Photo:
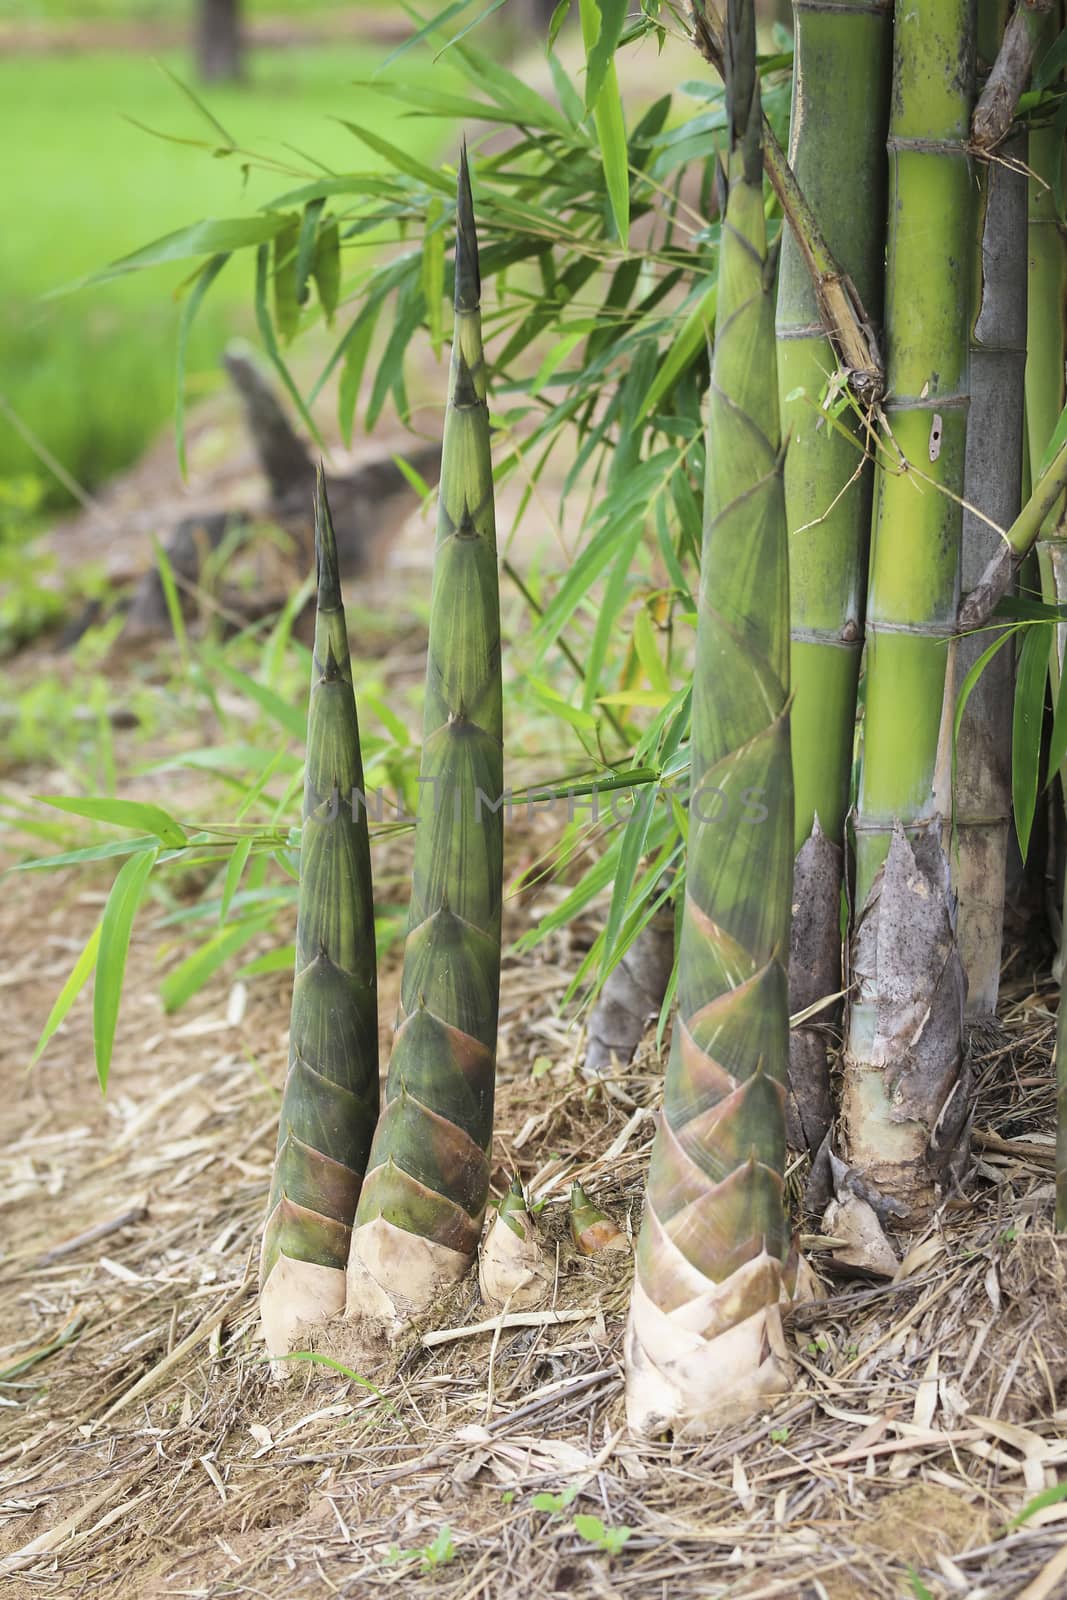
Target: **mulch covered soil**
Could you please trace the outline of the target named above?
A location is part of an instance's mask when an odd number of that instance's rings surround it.
[[[979,1095],[968,1185],[911,1244],[893,1282],[831,1278],[819,1238],[802,1239],[828,1293],[791,1316],[796,1388],[772,1413],[698,1442],[639,1446],[626,1435],[620,1355],[632,1262],[626,1253],[580,1258],[569,1241],[566,1200],[572,1178],[634,1235],[663,1069],[653,1042],[618,1079],[590,1085],[580,1073],[580,1034],[559,1015],[560,1000],[596,929],[587,919],[504,965],[495,1187],[517,1170],[536,1198],[556,1278],[549,1312],[488,1319],[473,1276],[373,1374],[296,1361],[288,1382],[272,1380],[257,1329],[255,1270],[286,1058],[289,982],[275,975],[243,985],[221,976],[174,1016],[162,1012],[158,981],[187,951],[147,916],[136,927],[109,1093],[101,1098],[93,1075],[90,1007],[84,995],[32,1074],[25,1069],[45,1016],[99,912],[107,880],[69,872],[7,876],[0,904],[0,1077],[0,1593],[8,1600],[55,1597],[372,1596],[401,1580],[408,1594],[451,1600],[486,1597],[799,1597],[804,1600],[958,1595],[987,1600],[1067,1596],[1067,1502],[1032,1507],[1067,1465],[1067,1258],[1052,1232],[1054,1099],[1050,1064],[1057,988],[1049,977],[1007,983],[1000,1020],[972,1038]],[[507,938],[512,944],[564,891],[550,885],[509,899]],[[542,852],[556,824],[544,814],[511,832],[512,869]],[[396,999],[399,951],[392,950],[383,976],[381,1014],[387,1025]],[[380,846],[375,862],[402,875],[410,842]],[[397,652],[396,671],[411,675],[410,642]],[[9,780],[41,793],[39,773]]]
[[[1067,1592],[1062,1505],[1012,1523],[1067,1461],[1062,1393],[1067,1372],[1067,1264],[1052,1231],[1051,987],[1011,994],[998,1030],[983,1030],[978,1056],[981,1085],[972,1184],[912,1246],[893,1284],[828,1281],[828,1297],[792,1317],[797,1389],[772,1414],[693,1446],[636,1446],[625,1434],[620,1356],[631,1261],[624,1255],[579,1258],[567,1234],[565,1197],[574,1176],[624,1226],[635,1231],[662,1064],[650,1046],[624,1078],[590,1087],[577,1070],[577,1037],[557,1017],[557,1004],[591,931],[585,926],[504,968],[496,1179],[516,1169],[545,1205],[540,1217],[556,1266],[553,1312],[487,1328],[473,1279],[397,1350],[371,1388],[327,1367],[297,1363],[288,1384],[271,1381],[256,1327],[255,1270],[286,1050],[288,986],[277,979],[206,989],[189,1010],[167,1018],[155,994],[163,959],[150,925],[136,936],[111,1090],[103,1100],[93,1082],[89,1007],[81,1005],[30,1077],[24,1068],[45,1013],[100,905],[100,891],[70,877],[10,880],[0,916],[5,1014],[3,1147],[0,1151],[0,1549],[8,1596],[369,1595],[403,1577],[411,1592],[463,1600],[476,1595],[763,1596],[1050,1596]],[[630,1534],[615,1556],[575,1530],[575,1513]],[[395,998],[395,960],[383,982],[383,1017]],[[533,908],[512,904],[512,936]]]

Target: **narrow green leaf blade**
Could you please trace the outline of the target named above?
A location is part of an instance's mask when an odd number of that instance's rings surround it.
[[[156,858],[156,851],[134,855],[124,863],[113,884],[101,922],[93,1001],[93,1033],[96,1068],[101,1090],[105,1092],[107,1087],[129,943],[134,918]]]
[[[267,354],[295,405],[305,425],[320,449],[326,449],[320,433],[281,355],[268,307],[269,249],[268,244],[261,244],[257,251],[254,305],[257,324]]]
[[[1038,625],[1027,628],[1018,668],[1014,706],[1012,738],[1012,786],[1015,823],[1021,854],[1025,861],[1036,806],[1048,649],[1048,630]]]
[[[273,285],[275,326],[284,340],[289,341],[298,329],[300,308],[298,299],[297,260],[301,228],[300,220],[295,215],[288,218],[284,227],[277,233],[273,242]]]
[[[628,9],[628,0],[581,0],[580,11],[583,35],[586,51],[586,70],[585,103],[587,110],[593,110],[596,106],[613,64],[614,55],[621,36]]]
[[[619,240],[625,245],[628,241],[630,208],[628,154],[625,119],[614,66],[609,69],[594,112],[594,121],[600,145],[609,200]]]
[[[300,223],[296,257],[296,296],[298,305],[302,307],[308,299],[308,280],[311,274],[319,240],[319,225],[326,197],[319,197],[307,202]]]
[[[165,1010],[169,1013],[178,1009],[192,997],[228,959],[269,926],[269,920],[259,917],[253,920],[236,923],[221,930],[170,973],[159,987]]]
[[[35,796],[37,800],[61,811],[118,826],[146,829],[157,837],[163,845],[178,849],[187,842],[186,832],[170,814],[155,804],[102,797]]]
[[[247,836],[238,840],[230,857],[224,880],[219,913],[219,921],[220,927],[225,924],[233,897],[238,887],[253,844],[253,836]]]
[[[332,323],[340,297],[341,278],[339,225],[336,217],[329,217],[319,227],[311,273],[315,281],[321,306],[328,325]]]
[[[70,285],[71,289],[97,284],[117,276],[173,262],[222,253],[228,253],[254,245],[269,243],[285,223],[285,216],[270,214],[264,217],[238,218],[219,220],[207,219],[163,237],[116,261],[101,271]]]
[[[95,967],[101,935],[101,924],[98,923],[86,943],[52,1008],[39,1038],[29,1065],[33,1067],[40,1058],[51,1039],[64,1020]]]

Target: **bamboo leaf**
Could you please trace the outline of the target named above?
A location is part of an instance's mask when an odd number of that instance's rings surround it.
[[[220,931],[195,951],[166,977],[159,986],[165,1010],[169,1013],[179,1009],[196,993],[230,957],[271,926],[271,918],[262,916],[230,925]]]
[[[413,491],[420,499],[424,500],[428,498],[432,492],[431,488],[424,477],[418,472],[414,466],[401,455],[391,452],[390,458],[396,466]]]
[[[545,389],[560,367],[585,336],[584,330],[568,332],[555,343],[546,355],[532,385],[532,391],[536,393]]]
[[[294,964],[296,953],[295,944],[287,944],[255,958],[238,969],[236,976],[242,978],[254,977],[283,972],[291,974]]]
[[[388,86],[389,98],[411,106],[421,115],[466,121],[477,120],[512,125],[513,118],[510,112],[491,103],[425,85],[390,82]],[[372,87],[368,84],[356,87]]]
[[[694,359],[701,348],[707,345],[714,331],[718,291],[717,276],[707,285],[698,302],[689,314],[671,345],[638,410],[638,420],[643,420],[651,414]]]
[[[274,756],[268,761],[251,787],[247,790],[235,820],[239,823],[260,797],[277,770],[292,759],[283,747],[275,752]],[[298,781],[301,764],[291,773],[291,782]]]
[[[610,515],[602,524],[573,563],[555,598],[546,609],[538,629],[538,660],[542,657],[579,606],[588,596],[590,588],[618,552],[620,539],[625,539],[631,551],[640,537],[648,502],[663,483],[664,471],[675,466],[675,455],[670,452],[660,452],[637,467],[613,493],[609,503]]]
[[[1037,476],[1037,484],[1040,485],[1040,481],[1049,470],[1067,438],[1067,405],[1062,410],[1039,466]]]
[[[611,903],[603,934],[604,952],[601,963],[601,978],[606,977],[605,964],[613,952],[625,915],[639,865],[645,851],[649,828],[654,816],[657,796],[656,788],[650,787],[637,792],[633,811],[625,829],[614,878]]]
[[[593,114],[604,166],[605,183],[619,240],[624,244],[628,242],[630,210],[628,153],[624,113],[614,66],[609,71]]]
[[[619,627],[628,596],[631,572],[636,552],[643,539],[644,530],[643,519],[634,516],[620,539],[616,556],[598,610],[597,623],[587,655],[583,692],[583,710],[590,711],[597,697],[602,673],[610,642]]]
[[[548,33],[548,48],[550,52],[554,51],[555,44],[563,25],[566,20],[570,10],[571,0],[559,0],[551,16]]]
[[[11,871],[34,871],[62,868],[73,865],[82,865],[116,858],[154,847],[158,841],[158,835],[153,834],[132,839],[125,839],[84,848],[48,857],[35,858],[18,863]]]
[[[1034,69],[1032,80],[1033,88],[1039,90],[1050,88],[1062,75],[1067,63],[1067,29],[1063,29]]]
[[[452,182],[448,177],[414,158],[402,149],[367,129],[346,119],[338,119],[345,128],[369,148],[381,156],[395,169],[408,175],[429,189],[438,191],[451,196]]]
[[[403,419],[408,412],[404,380],[404,362],[414,332],[420,326],[426,309],[420,286],[412,281],[399,296],[393,327],[377,367],[366,417],[366,429],[373,432],[389,393],[393,394],[398,415]]]
[[[188,672],[189,662],[188,642],[184,616],[176,578],[170,558],[154,534],[151,540],[167,610],[183,669]]]
[[[445,280],[445,236],[441,223],[444,213],[443,202],[435,195],[427,208],[422,259],[421,276],[422,291],[426,304],[431,345],[435,359],[439,359],[443,342],[443,307]]]
[[[220,926],[225,924],[234,895],[238,887],[254,841],[250,835],[237,841],[227,866],[218,918]]]
[[[670,703],[671,696],[668,690],[629,690],[596,696],[596,703],[600,705],[643,706],[661,708]]]
[[[327,324],[331,324],[339,301],[341,276],[339,223],[335,217],[329,217],[323,221],[318,231],[314,257],[311,269]]]
[[[138,853],[124,863],[114,882],[101,920],[93,999],[93,1033],[96,1068],[101,1090],[106,1093],[132,924],[157,855],[155,851]]]
[[[1059,1482],[1041,1491],[1030,1499],[1008,1525],[1008,1529],[1012,1530],[1022,1525],[1038,1512],[1052,1505],[1062,1503],[1067,1497],[1067,1482]]]
[[[163,60],[156,60],[155,65],[189,101],[213,133],[230,149],[236,149],[236,142],[209,108],[186,81],[177,74]]]
[[[390,52],[377,70],[376,76],[380,76],[396,61],[420,45],[466,9],[471,0],[451,0],[451,3],[440,12],[422,25],[418,30]]]
[[[274,265],[273,269],[274,321],[279,334],[286,341],[291,340],[299,325],[300,307],[298,280],[298,253],[302,229],[300,220],[295,214],[288,218],[284,227],[277,233],[273,242]]]
[[[384,1400],[385,1394],[372,1383],[338,1360],[332,1357],[317,1351],[293,1351],[281,1359],[306,1362],[323,1366],[339,1374],[358,1386],[369,1391]],[[389,1409],[395,1409],[390,1402]],[[463,0],[464,7],[468,0]]]
[[[594,109],[605,86],[621,36],[628,9],[628,0],[580,0],[581,22],[586,51],[585,107],[589,112]]]
[[[474,18],[458,31],[443,47],[434,58],[436,63],[444,54],[489,17],[499,10],[506,0],[491,0],[490,4]]]
[[[623,242],[627,241],[629,229],[629,187],[628,156],[624,116],[613,59],[626,11],[624,0],[579,0],[580,19],[587,60],[585,107],[592,111],[604,165],[605,182],[618,235]]]
[[[128,273],[201,256],[229,253],[249,246],[269,243],[285,223],[286,217],[272,213],[268,216],[219,220],[207,219],[165,236],[112,263],[108,267],[69,286],[70,290],[97,284]]]
[[[325,197],[319,197],[308,202],[301,217],[296,256],[296,295],[298,306],[306,304],[309,295],[308,282],[317,250],[319,225],[325,202]]]
[[[526,678],[527,686],[539,702],[555,716],[565,722],[581,735],[596,736],[596,719],[590,712],[573,706],[541,679],[531,675]]]
[[[351,445],[354,416],[367,359],[375,327],[383,301],[373,299],[365,305],[345,337],[345,359],[339,386],[339,419],[342,436],[347,447]]]
[[[61,811],[117,826],[147,829],[164,845],[170,847],[182,847],[187,841],[186,832],[170,814],[155,804],[104,797],[69,797],[40,795],[33,797],[43,803]]]
[[[266,685],[258,682],[220,656],[214,663],[215,669],[226,677],[269,715],[292,737],[303,743],[306,732],[306,721],[303,709],[291,704]]]
[[[35,1065],[69,1012],[74,1001],[85,985],[96,964],[102,925],[98,923],[86,943],[52,1007],[33,1054],[29,1066]]]
[[[268,355],[307,428],[320,448],[325,450],[326,446],[282,357],[271,321],[267,303],[267,290],[269,270],[269,245],[261,244],[257,250],[254,304],[257,324]]]
[[[1012,785],[1014,817],[1021,855],[1025,861],[1034,816],[1038,786],[1041,734],[1044,709],[1048,643],[1046,630],[1038,626],[1027,628],[1019,662],[1015,693],[1012,738]]]
[[[966,675],[957,696],[953,722],[953,743],[957,741],[968,701],[976,685],[985,669],[997,653],[1019,630],[1016,628],[1007,630],[998,636],[973,664]]]
[[[585,115],[585,106],[570,77],[559,60],[554,49],[555,38],[550,27],[548,45],[548,61],[554,87],[562,109],[574,131],[578,133]],[[566,12],[571,0],[563,0],[554,17]]]
[[[555,133],[567,140],[570,135],[569,126],[564,116],[545,98],[511,72],[500,66],[489,56],[467,43],[454,45],[454,54],[473,83],[507,112],[510,120],[521,126]]]
[[[1050,740],[1046,787],[1053,782],[1056,775],[1060,772],[1067,754],[1067,673],[1060,672]]]

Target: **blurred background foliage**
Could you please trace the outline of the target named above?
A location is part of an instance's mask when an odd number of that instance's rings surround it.
[[[31,474],[41,479],[41,510],[70,504],[69,492],[43,465],[23,432],[27,428],[80,484],[91,490],[138,457],[173,412],[177,269],[148,280],[126,278],[68,297],[54,292],[138,246],[149,237],[202,216],[252,210],[272,193],[272,179],[235,161],[203,159],[180,140],[201,135],[203,125],[161,66],[192,81],[192,53],[164,37],[161,51],[110,44],[106,21],[174,19],[176,8],[134,0],[3,0],[0,29],[10,22],[12,42],[0,58],[0,117],[8,130],[4,193],[19,226],[9,228],[0,258],[0,480]],[[340,168],[350,159],[354,141],[338,121],[356,79],[371,77],[390,48],[375,41],[376,19],[390,9],[367,1],[368,37],[363,43],[351,36],[248,49],[244,81],[211,87],[212,109],[240,142],[279,162],[304,169],[292,147],[313,149],[317,160]],[[193,398],[221,382],[217,359],[228,337],[252,327],[248,273],[223,275],[198,326],[188,355]],[[339,15],[342,7],[316,0],[246,0],[248,15],[293,16],[304,26]],[[74,21],[84,35],[77,50],[33,49],[15,25]],[[362,100],[376,127],[393,131],[403,111],[372,90]],[[417,126],[408,133],[413,151],[432,152],[440,132]],[[415,65],[416,76],[442,77],[425,59]]]
[[[14,201],[31,221],[0,269],[9,275],[0,323],[7,416],[0,418],[0,483],[8,485],[8,522],[24,535],[65,497],[28,432],[86,489],[137,456],[175,406],[175,351],[182,351],[187,406],[218,383],[217,354],[232,332],[254,332],[313,432],[363,439],[383,422],[434,429],[416,409],[441,403],[434,380],[449,333],[453,172],[461,128],[472,145],[497,482],[511,494],[499,541],[504,561],[508,778],[518,797],[602,793],[523,868],[523,881],[567,880],[531,937],[546,938],[595,906],[603,926],[576,971],[571,994],[590,995],[677,886],[684,837],[693,601],[703,482],[702,409],[714,323],[718,248],[717,171],[725,125],[721,87],[701,66],[670,4],[601,8],[564,3],[532,33],[528,0],[452,5],[405,40],[381,36],[379,9],[363,38],[249,50],[245,81],[193,91],[188,50],[164,52],[158,65],[139,52],[28,53],[0,63],[27,153]],[[115,757],[116,693],[106,660],[118,623],[91,629],[76,647],[77,672],[0,684],[0,716],[12,751],[51,764],[62,808],[7,804],[43,866],[114,867],[141,854],[154,868],[137,890],[150,896],[166,949],[191,949],[163,980],[164,1004],[180,1005],[225,963],[247,973],[287,969],[308,659],[292,628],[304,596],[297,579],[282,617],[190,635],[174,604],[175,651],[126,666],[120,707],[146,757],[128,770]],[[361,610],[357,584],[349,612],[369,786],[410,798],[417,769],[418,690],[397,699],[365,651],[384,621]],[[167,820],[139,828],[117,796],[179,768],[204,780],[207,823]],[[761,60],[766,111],[782,136],[788,119],[792,39],[768,16]],[[383,943],[401,930],[405,884],[378,878]],[[92,940],[44,1030],[48,1037],[93,971]],[[277,947],[240,968],[240,953],[269,931]],[[17,614],[30,616],[35,578],[24,568]],[[122,873],[101,920],[125,917]],[[336,270],[306,278],[316,252],[336,253]],[[122,986],[122,963],[96,978],[110,991]],[[39,296],[81,278],[98,280],[52,299]],[[111,1038],[98,1039],[98,1067],[110,1060]]]

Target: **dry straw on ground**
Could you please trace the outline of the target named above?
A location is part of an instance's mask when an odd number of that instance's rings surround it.
[[[1051,986],[1013,990],[1000,1026],[974,1040],[979,1091],[973,1184],[913,1246],[893,1284],[832,1283],[829,1298],[793,1318],[798,1387],[772,1414],[690,1449],[637,1448],[625,1437],[619,1357],[631,1262],[619,1252],[586,1259],[570,1243],[566,1198],[574,1176],[610,1214],[636,1227],[660,1064],[649,1049],[608,1094],[577,1073],[575,1041],[555,1013],[577,956],[566,938],[505,968],[496,1180],[517,1169],[536,1198],[555,1276],[548,1308],[487,1319],[473,1278],[437,1311],[432,1336],[408,1338],[370,1389],[321,1364],[305,1363],[290,1386],[271,1384],[258,1337],[252,1271],[270,1167],[287,1016],[285,985],[206,990],[193,1012],[166,1019],[156,1003],[152,934],[137,939],[112,1091],[102,1103],[91,1081],[87,1016],[80,1010],[30,1080],[22,1072],[44,1007],[97,905],[74,878],[9,889],[0,930],[7,952],[34,907],[38,948],[6,969],[5,1145],[0,1153],[4,1254],[0,1267],[0,1539],[6,1595],[28,1596],[372,1595],[403,1576],[408,1590],[451,1600],[510,1595],[887,1597],[927,1593],[1035,1600],[1064,1593],[1064,1506],[1053,1505],[1014,1528],[1011,1522],[1066,1464],[1067,1263],[1051,1231]],[[590,1542],[584,1516],[630,1535],[616,1556]],[[529,913],[513,905],[513,935]]]
[[[632,1259],[621,1251],[583,1257],[571,1242],[567,1206],[573,1178],[631,1235],[636,1231],[662,1065],[650,1045],[614,1082],[593,1086],[580,1075],[580,1037],[558,1015],[559,1002],[596,929],[585,919],[504,967],[494,1181],[498,1194],[516,1172],[535,1201],[553,1282],[545,1307],[488,1317],[473,1275],[367,1386],[321,1363],[295,1363],[292,1384],[272,1384],[258,1334],[253,1269],[266,1199],[286,1052],[289,986],[277,976],[234,988],[218,980],[173,1018],[160,1011],[157,980],[184,953],[147,918],[135,934],[109,1095],[102,1101],[93,1079],[89,1007],[81,1001],[31,1076],[24,1071],[44,1016],[101,907],[105,879],[66,874],[7,877],[0,912],[4,1022],[0,1127],[0,1593],[11,1600],[344,1596],[369,1600],[399,1579],[415,1598],[613,1596],[626,1600],[844,1600],[917,1596],[1044,1600],[1067,1594],[1067,1501],[1014,1520],[1067,1471],[1067,1259],[1051,1232],[1054,1103],[1050,1062],[1057,988],[1049,978],[1007,985],[1001,1019],[971,1039],[978,1095],[971,1175],[887,1283],[830,1281],[829,1298],[796,1314],[786,1331],[796,1357],[797,1387],[771,1414],[692,1447],[637,1447],[625,1436],[620,1354]],[[402,636],[378,665],[393,688],[421,677],[420,648]],[[542,814],[512,836],[512,869],[541,855],[557,824]],[[510,900],[506,947],[560,890]],[[375,872],[404,881],[400,843],[375,850]],[[203,816],[202,797],[173,788],[165,800],[180,816]],[[383,977],[381,1015],[387,1026],[396,999],[396,957]],[[26,795],[57,788],[59,774],[19,774]],[[322,1337],[320,1355],[345,1358],[342,1329]],[[136,764],[120,722],[115,734],[122,771]],[[806,1243],[816,1265],[828,1254],[817,1238]]]

